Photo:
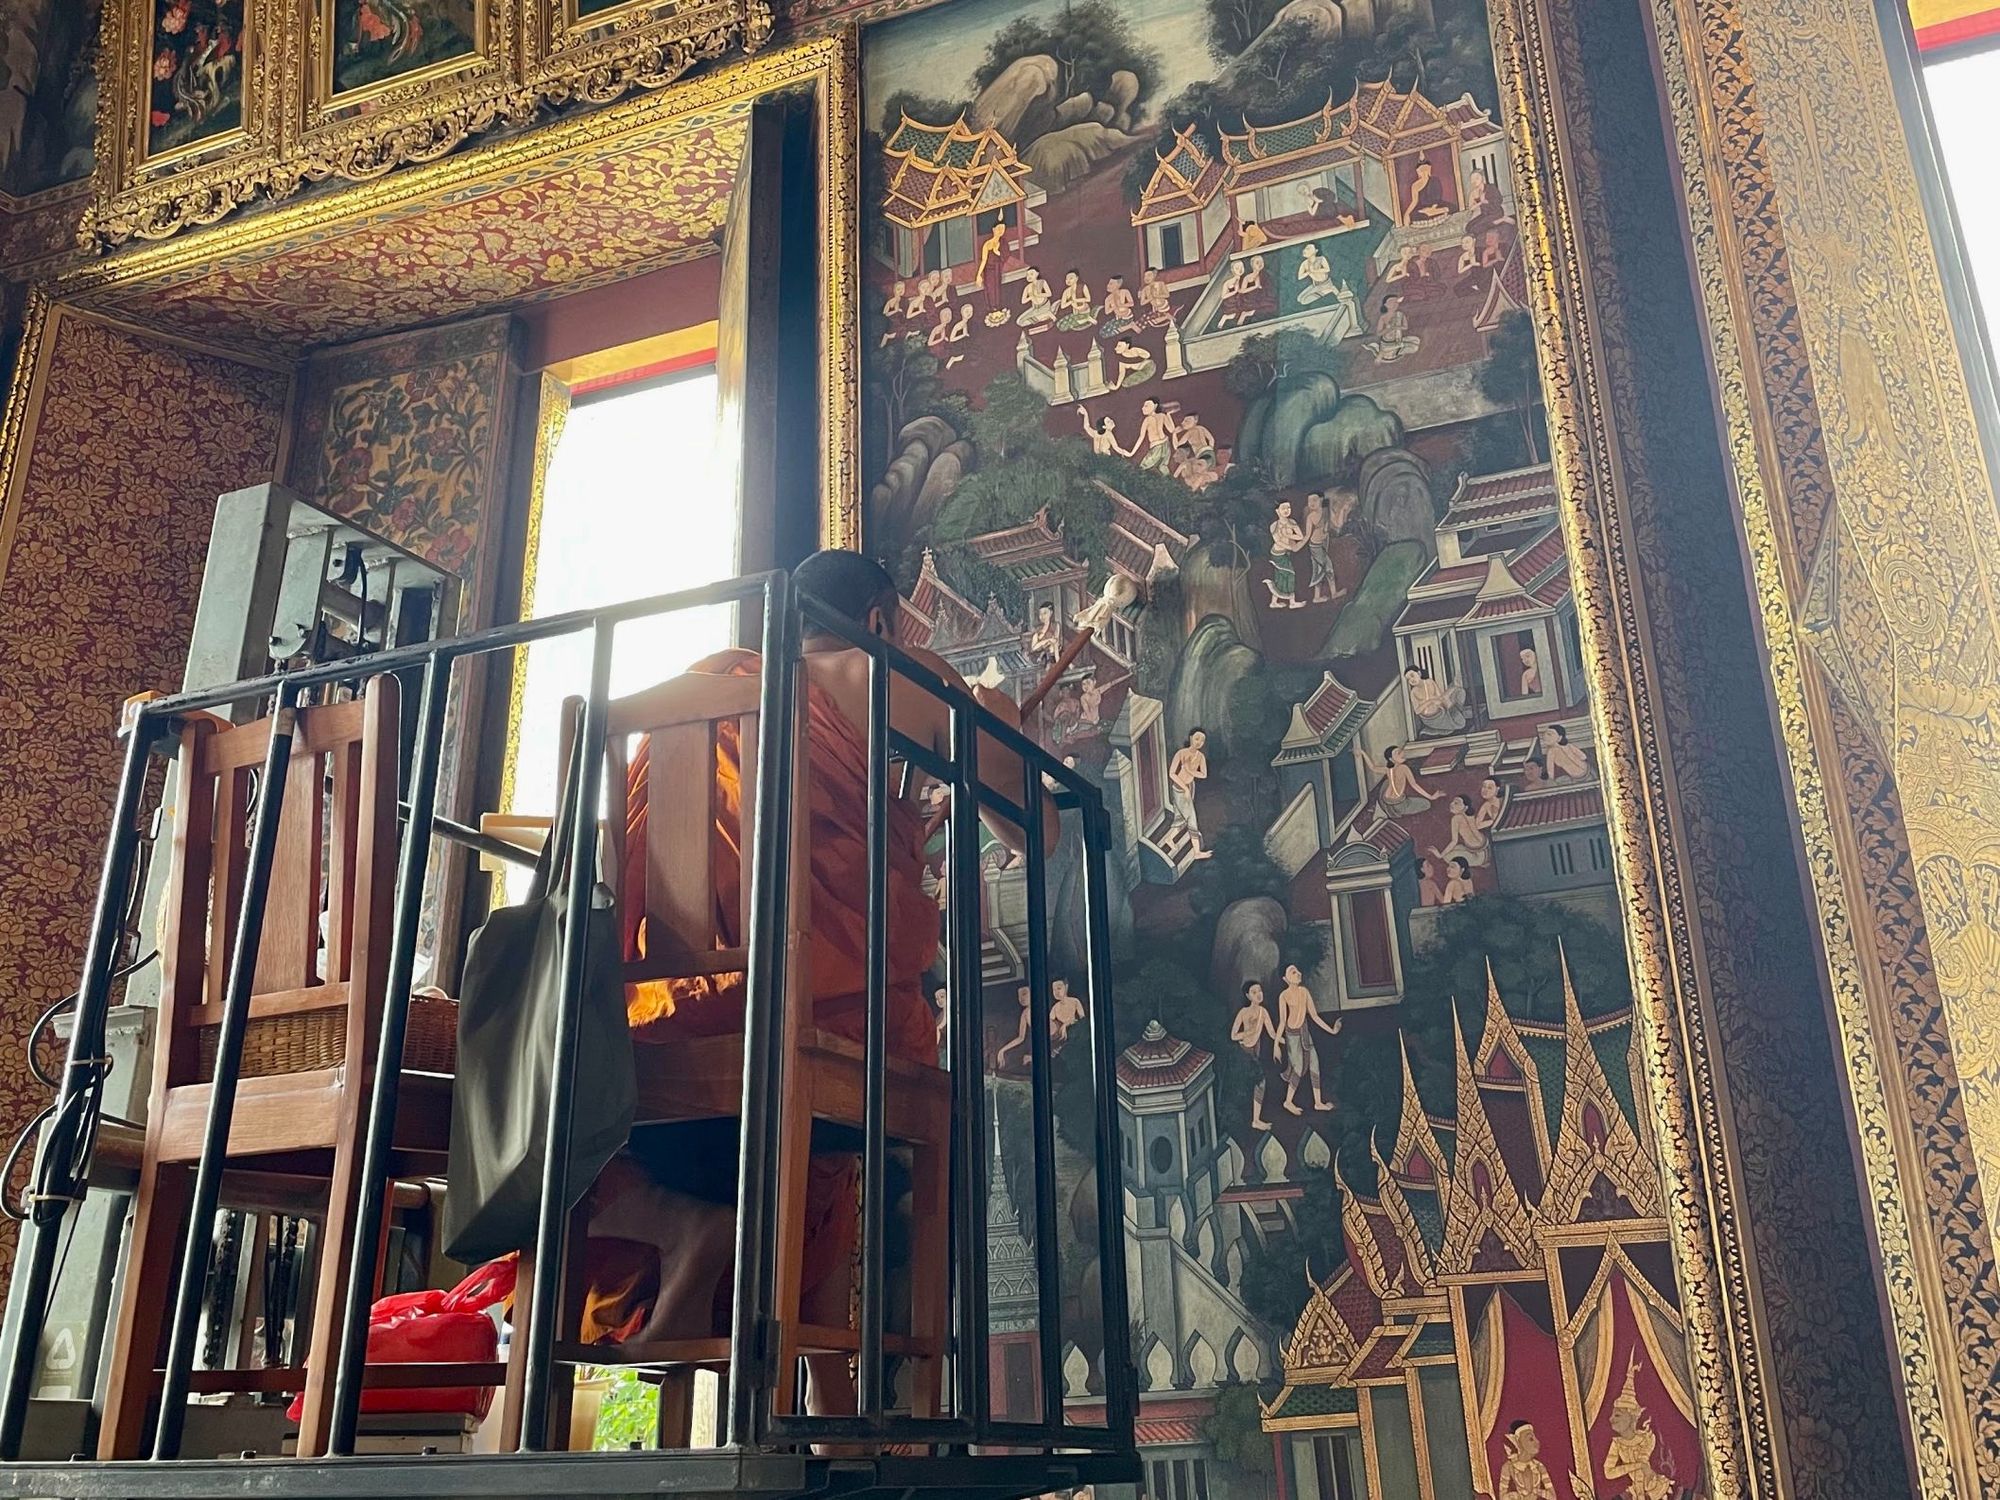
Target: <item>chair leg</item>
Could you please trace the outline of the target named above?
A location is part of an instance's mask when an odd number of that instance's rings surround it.
[[[676,1366],[663,1371],[658,1381],[658,1415],[656,1425],[656,1445],[663,1450],[686,1450],[692,1445],[693,1406],[696,1371],[695,1366]]]
[[[146,1418],[159,1384],[155,1371],[162,1357],[171,1299],[166,1290],[172,1287],[192,1191],[192,1168],[179,1164],[161,1165],[155,1162],[142,1168],[120,1312],[116,1327],[98,1447],[100,1459],[140,1459],[147,1451]]]
[[[324,1456],[330,1441],[333,1395],[342,1330],[341,1326],[349,1280],[355,1275],[365,1276],[371,1297],[380,1284],[381,1266],[387,1242],[388,1217],[384,1215],[381,1237],[371,1246],[356,1245],[361,1148],[357,1142],[336,1148],[329,1187],[329,1199],[317,1261],[318,1269],[305,1362],[305,1383],[297,1451],[300,1458]]]
[[[532,1245],[519,1252],[506,1383],[503,1392],[499,1449],[504,1453],[520,1448],[525,1419],[525,1386],[532,1289],[537,1261]],[[558,1344],[579,1335],[584,1294],[587,1290],[585,1259],[582,1250],[589,1225],[588,1196],[571,1213],[568,1229],[569,1252],[559,1287],[556,1338]],[[551,1372],[547,1433],[551,1451],[568,1450],[573,1399],[574,1368],[557,1362]]]
[[[934,1352],[912,1359],[912,1415],[922,1418],[937,1417],[942,1411],[943,1353],[949,1342],[951,1258],[949,1240],[950,1160],[948,1151],[936,1143],[917,1145],[912,1152],[911,1274],[911,1335],[928,1343]]]

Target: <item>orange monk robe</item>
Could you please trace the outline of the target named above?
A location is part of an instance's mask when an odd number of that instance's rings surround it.
[[[802,677],[808,693],[810,952],[815,1027],[860,1043],[866,1027],[867,744],[829,694]],[[923,889],[923,819],[907,802],[893,799],[888,817],[887,1038],[890,1055],[927,1066],[936,1063],[935,1023],[921,983],[939,948],[939,909]],[[669,1046],[682,1037],[742,1033],[746,976],[735,974],[644,981],[627,986],[628,1016],[636,1042]],[[718,947],[739,945],[743,777],[738,725],[732,719],[716,726],[716,806],[711,852]],[[809,1292],[851,1255],[857,1227],[854,1162],[848,1157],[816,1157],[809,1180],[803,1292]],[[585,1340],[614,1338],[643,1319],[654,1269],[649,1259],[613,1250],[620,1242],[593,1241]],[[647,801],[650,746],[642,739],[630,763],[627,784],[626,859],[621,875],[622,937],[627,961],[644,956]],[[762,668],[757,653],[732,649],[697,663],[692,672],[755,677]],[[619,1163],[600,1180],[599,1193],[616,1191]]]

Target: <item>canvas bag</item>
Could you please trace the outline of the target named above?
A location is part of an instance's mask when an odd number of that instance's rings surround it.
[[[457,1055],[443,1233],[447,1255],[473,1264],[528,1247],[536,1238],[561,982],[562,953],[578,782],[581,778],[580,751],[572,751],[552,832],[538,857],[527,901],[494,911],[470,940],[459,1005]],[[565,1211],[575,1206],[630,1134],[636,1099],[634,1060],[624,997],[622,954],[611,894],[600,879],[593,882],[578,1019],[578,1065]]]

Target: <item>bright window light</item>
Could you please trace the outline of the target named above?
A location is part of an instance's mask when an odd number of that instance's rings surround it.
[[[716,446],[716,375],[706,370],[581,400],[571,411],[548,467],[533,560],[531,615],[537,618],[700,586],[736,574],[740,528],[732,473]],[[543,816],[554,812],[559,776],[560,715],[564,698],[588,692],[591,635],[587,631],[530,647],[520,708],[510,811]],[[735,609],[728,606],[632,621],[617,628],[610,681],[614,696],[631,693],[677,674],[733,641]]]
[[[1989,337],[2000,332],[2000,196],[1993,191],[1992,149],[2000,134],[2000,47],[1988,49],[1925,65],[1923,73],[1939,143],[1960,226],[1968,268],[1985,315]]]

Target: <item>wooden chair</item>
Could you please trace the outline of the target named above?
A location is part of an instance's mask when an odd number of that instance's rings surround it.
[[[712,829],[717,818],[716,735],[725,722],[736,725],[742,760],[742,868],[737,933],[750,933],[748,852],[754,842],[760,676],[687,676],[608,705],[607,785],[611,790],[606,870],[622,873],[626,859],[623,796],[630,736],[649,735],[645,891],[646,957],[625,966],[627,982],[744,972],[749,949],[726,945],[718,932]],[[851,1327],[805,1326],[800,1314],[805,1198],[812,1121],[861,1127],[866,1079],[863,1047],[812,1025],[809,827],[811,767],[801,709],[788,805],[793,820],[785,1023],[780,1041],[786,1061],[779,1119],[777,1302],[779,1384],[774,1409],[796,1411],[799,1357],[858,1350],[858,1333]],[[885,1335],[884,1351],[913,1361],[912,1406],[917,1416],[938,1414],[949,1311],[950,1080],[945,1071],[889,1058],[885,1136],[912,1154],[910,1333]],[[741,1113],[743,1038],[732,1033],[637,1045],[638,1125],[734,1117]],[[579,1273],[588,1212],[572,1214],[557,1358],[570,1362],[640,1366],[662,1373],[662,1445],[684,1443],[695,1368],[728,1369],[726,1329],[711,1338],[640,1346],[585,1346],[577,1343],[582,1288]],[[517,1442],[526,1307],[517,1296],[503,1447]],[[568,1379],[557,1378],[549,1433],[568,1433]],[[565,748],[575,733],[582,704],[566,705]],[[526,1253],[518,1285],[531,1282],[532,1253]]]
[[[326,1450],[341,1307],[356,1264],[377,1277],[383,1247],[354,1245],[367,1102],[372,1088],[390,950],[397,848],[397,693],[394,678],[377,677],[363,700],[299,710],[255,974],[245,1058],[228,1144],[231,1192],[261,1181],[296,1200],[299,1188],[326,1194],[303,1369],[196,1371],[194,1391],[304,1391],[299,1453],[308,1457]],[[172,1294],[209,1099],[213,1050],[247,859],[251,772],[265,759],[271,720],[235,727],[202,715],[182,732],[169,894],[159,944],[163,970],[154,1075],[131,1241],[99,1445],[101,1458],[137,1458],[149,1445],[148,1408],[157,1398]],[[397,1118],[395,1175],[443,1176],[450,1125],[450,1078],[406,1071]],[[397,1384],[498,1385],[497,1365],[397,1368]]]

